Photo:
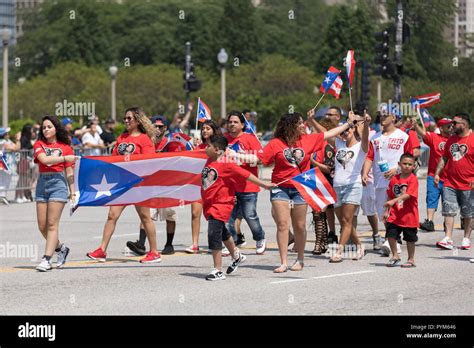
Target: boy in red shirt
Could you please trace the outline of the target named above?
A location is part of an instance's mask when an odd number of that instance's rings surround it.
[[[214,264],[214,268],[206,277],[206,281],[223,280],[226,278],[222,271],[222,241],[229,250],[233,258],[231,265],[227,269],[226,274],[232,274],[246,258],[235,246],[233,238],[226,228],[226,223],[229,219],[234,206],[235,188],[241,186],[242,181],[247,180],[261,187],[268,189],[276,185],[263,182],[254,175],[227,159],[224,154],[229,142],[224,136],[218,135],[213,135],[210,139],[210,144],[206,149],[206,153],[209,158],[202,172],[202,186],[201,191],[203,207],[203,213],[208,222],[208,236],[209,248],[212,252]]]
[[[418,207],[418,182],[417,178],[413,173],[415,166],[415,157],[409,153],[405,153],[400,157],[399,166],[402,173],[393,176],[386,191],[389,199],[384,205],[385,211],[383,219],[386,224],[386,238],[389,242],[391,251],[393,255],[387,264],[387,267],[394,267],[400,265],[401,261],[397,249],[397,239],[403,231],[403,238],[407,243],[408,261],[401,266],[407,268],[415,267],[414,259],[415,249],[415,243],[418,239],[417,234],[417,229],[419,224]]]

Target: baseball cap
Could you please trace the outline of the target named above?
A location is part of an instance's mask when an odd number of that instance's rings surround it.
[[[160,122],[167,126],[168,126],[168,121],[165,116],[161,115],[156,115],[151,118],[151,121],[153,124],[157,122],[158,121],[162,121]]]
[[[0,128],[0,136],[2,136],[2,137],[7,134],[10,130],[10,127],[5,127],[7,128]]]
[[[444,125],[446,125],[452,123],[452,120],[448,118],[444,118],[440,119],[437,123],[437,126],[440,127]]]
[[[62,125],[65,126],[69,124],[72,124],[73,123],[71,119],[69,118],[63,118],[61,121]]]

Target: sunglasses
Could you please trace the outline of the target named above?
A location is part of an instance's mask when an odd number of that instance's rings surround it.
[[[332,113],[326,113],[325,116],[338,116],[338,114]]]
[[[125,122],[134,120],[134,118],[132,117],[124,117],[123,120]]]
[[[461,124],[464,124],[464,122],[462,122],[453,121],[452,120],[451,125]]]
[[[157,128],[161,129],[165,127],[165,125],[154,125],[155,128]]]

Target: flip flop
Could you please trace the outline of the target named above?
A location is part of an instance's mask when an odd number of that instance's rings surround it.
[[[287,265],[280,265],[279,267],[273,270],[273,273],[283,273],[287,272],[289,268],[288,267]],[[280,271],[276,271],[279,269],[282,268],[282,270]]]
[[[415,262],[409,261],[408,261],[400,266],[403,268],[412,268],[417,266],[413,263]]]
[[[401,261],[400,259],[390,259],[386,265],[388,267],[396,267],[400,265]]]

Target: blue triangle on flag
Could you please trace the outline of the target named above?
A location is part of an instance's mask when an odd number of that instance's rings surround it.
[[[293,180],[297,182],[314,190],[316,189],[316,179],[315,168],[313,168],[296,176],[291,180]]]
[[[144,179],[126,170],[111,163],[93,159],[85,158],[81,158],[80,162],[78,187],[80,194],[78,206],[102,206],[115,199],[137,184],[143,181]]]

